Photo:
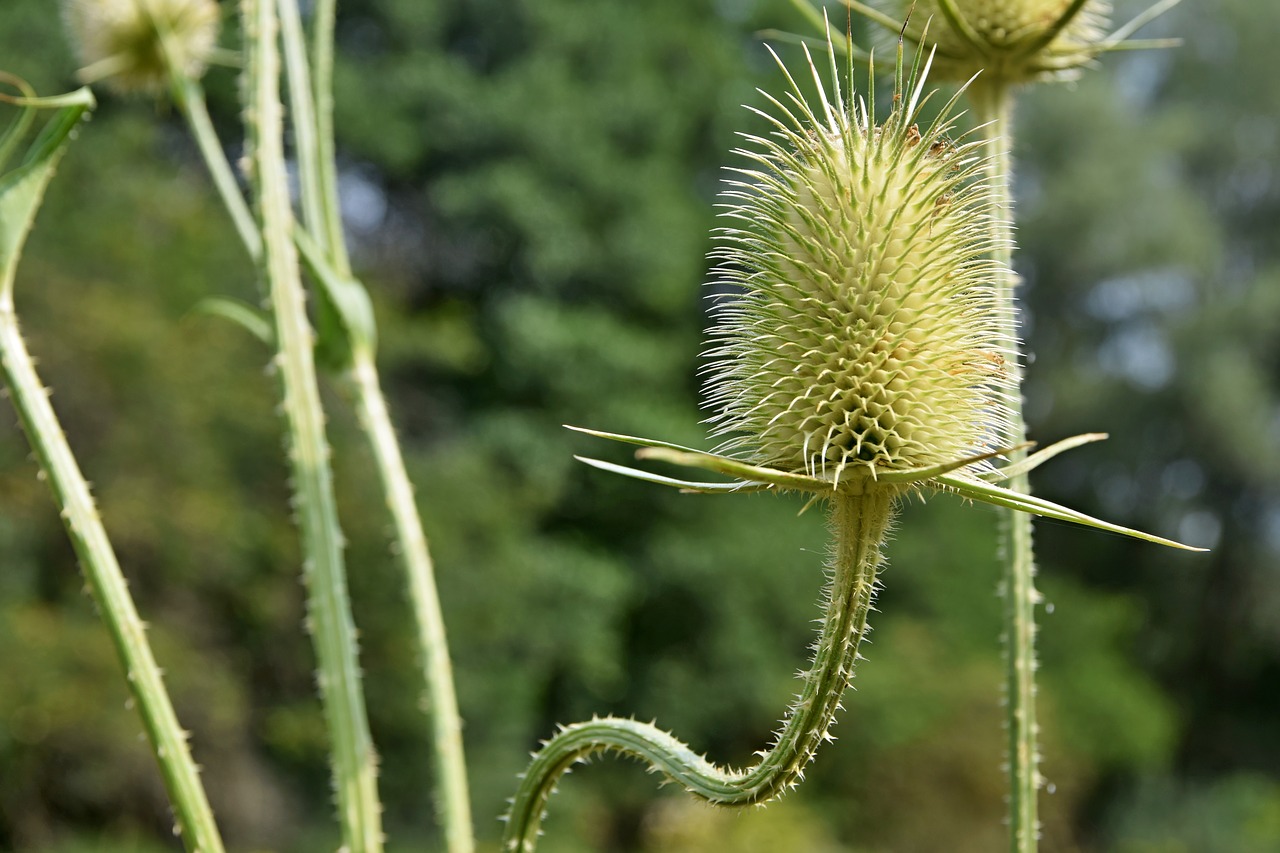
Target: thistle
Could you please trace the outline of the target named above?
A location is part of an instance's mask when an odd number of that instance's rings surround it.
[[[1003,366],[1009,354],[1000,346],[987,223],[994,215],[973,144],[949,141],[947,114],[923,131],[914,122],[920,90],[878,128],[861,102],[845,110],[823,100],[816,114],[798,97],[799,123],[781,102],[772,138],[747,137],[754,147],[739,151],[753,166],[736,170],[723,195],[732,226],[722,229],[715,285],[736,295],[720,300],[709,359],[708,401],[716,434],[728,437],[719,451],[748,458],[755,465],[810,477],[875,485],[881,474],[926,469],[986,453],[1007,418],[1008,376]]]
[[[171,71],[195,80],[201,77],[216,50],[219,10],[215,0],[66,0],[63,7],[65,20],[83,64],[77,76],[85,83],[104,81],[119,93],[161,93],[170,84]]]
[[[1011,394],[996,281],[1004,268],[991,259],[990,222],[999,215],[985,181],[981,143],[949,138],[958,94],[921,130],[928,62],[920,55],[906,83],[899,48],[893,111],[881,125],[873,120],[874,95],[845,101],[831,50],[832,98],[805,50],[818,99],[815,106],[784,67],[791,91],[759,114],[773,126],[767,137],[745,135],[747,165],[732,170],[723,194],[729,226],[721,229],[714,286],[731,291],[719,302],[709,352],[708,400],[714,432],[724,440],[715,454],[663,442],[584,429],[580,432],[642,446],[637,456],[729,475],[730,481],[696,483],[590,458],[581,460],[598,468],[692,492],[800,491],[827,501],[833,541],[813,662],[769,749],[747,769],[719,768],[655,725],[604,717],[564,727],[535,754],[508,812],[506,851],[533,851],[545,805],[560,775],[595,753],[614,752],[638,758],[703,800],[730,807],[765,803],[795,786],[825,740],[857,662],[895,503],[905,491],[927,487],[1181,547],[1175,543],[1119,527],[993,484],[1097,435],[1069,439],[1002,470],[992,467]]]
[[[818,101],[815,108],[783,65],[791,89],[784,102],[765,94],[775,111],[754,110],[773,126],[769,137],[744,135],[746,166],[731,169],[722,196],[729,225],[720,229],[713,284],[721,292],[707,356],[709,422],[722,443],[712,454],[651,439],[570,427],[580,432],[642,447],[637,456],[733,477],[726,483],[682,480],[592,458],[578,458],[597,468],[695,493],[797,491],[834,502],[846,497],[897,497],[907,491],[926,488],[1177,547],[1178,543],[1105,522],[994,484],[1025,473],[1061,452],[1106,437],[1091,433],[1064,440],[1007,466],[992,464],[1012,449],[997,446],[1008,427],[1015,393],[1013,352],[1005,331],[1011,320],[999,286],[1007,277],[1008,225],[989,183],[985,139],[951,135],[960,88],[922,131],[919,121],[934,53],[920,54],[905,84],[900,44],[893,111],[877,126],[868,111],[875,93],[845,102],[832,54],[833,98],[808,57]]]
[[[939,78],[963,83],[981,72],[985,81],[997,80],[1003,85],[1015,85],[1040,80],[1073,79],[1101,53],[1119,49],[1169,46],[1169,41],[1134,42],[1129,35],[1180,1],[1161,0],[1125,25],[1108,34],[1112,0],[877,0],[871,6],[855,0],[843,0],[846,5],[885,27],[890,34],[936,50],[935,73]]]

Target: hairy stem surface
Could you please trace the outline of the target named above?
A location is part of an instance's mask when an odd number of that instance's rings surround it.
[[[474,849],[472,818],[460,720],[444,623],[435,582],[433,565],[409,480],[371,356],[363,350],[356,355],[352,373],[356,388],[358,417],[373,449],[404,564],[416,623],[432,723],[437,783],[441,813],[448,853],[471,853]]]
[[[431,561],[409,481],[378,379],[371,349],[358,345],[352,368],[361,427],[374,452],[381,480],[393,518],[415,613],[433,729],[442,821],[449,853],[472,853],[474,846],[470,801],[458,709],[444,627]],[[297,0],[277,0],[298,161],[303,228],[320,247],[326,262],[345,270],[347,265],[338,218],[331,120],[332,100],[327,94],[331,81],[331,67],[323,68],[313,88]],[[188,118],[212,176],[251,257],[258,261],[262,254],[262,240],[213,133],[198,82],[179,80]],[[317,11],[315,60],[331,64],[331,43],[333,6],[330,2]],[[323,102],[328,113],[322,119],[317,116],[317,99]],[[320,145],[320,124],[324,125],[326,145]]]
[[[53,492],[66,529],[85,575],[86,581],[126,671],[128,687],[141,716],[144,728],[158,762],[184,844],[190,853],[220,853],[224,848],[187,742],[188,733],[180,726],[126,583],[84,477],[79,468],[21,336],[12,302],[7,293],[0,297],[0,370],[38,462]]]
[[[62,96],[44,100],[39,106],[57,111],[35,140],[21,165],[0,177],[0,373],[40,467],[41,477],[49,483],[66,530],[125,672],[128,687],[157,760],[177,821],[175,829],[190,853],[221,853],[223,846],[186,740],[189,736],[179,724],[116,557],[91,496],[90,487],[79,468],[20,334],[13,296],[17,264],[49,181],[76,127],[95,103],[87,88]],[[1,160],[19,145],[34,116],[25,111],[10,128]],[[7,79],[27,96],[33,95],[24,82]]]
[[[1001,551],[1004,563],[1003,587],[1006,654],[1006,691],[1010,793],[1010,849],[1016,853],[1031,853],[1038,848],[1038,790],[1040,786],[1035,674],[1035,604],[1040,600],[1034,584],[1035,572],[1031,516],[1008,508],[1002,512]],[[1011,165],[1013,92],[1001,79],[979,80],[968,90],[978,121],[987,125],[984,131],[990,181],[1001,214],[994,223],[995,256],[1005,270],[1000,283],[1006,323],[1004,335],[1009,353],[1019,354],[1014,293],[1018,280],[1011,267],[1013,210]],[[1019,446],[1027,440],[1021,395],[1011,402],[1010,430],[1003,440],[1006,446]],[[1030,494],[1029,477],[1023,472],[1007,481],[1008,489],[1024,494]],[[1021,388],[1022,372],[1020,356],[1006,363],[1017,388]],[[1009,464],[1019,463],[1026,451],[1010,454]]]
[[[244,5],[249,61],[248,111],[264,251],[264,265],[276,327],[277,365],[282,384],[289,456],[304,555],[304,571],[308,592],[308,622],[318,660],[318,684],[331,739],[335,787],[345,849],[351,853],[375,853],[382,849],[381,810],[377,790],[377,761],[369,731],[358,666],[355,630],[352,623],[326,437],[313,356],[313,333],[306,315],[305,298],[292,236],[293,223],[285,167],[276,8],[273,0],[247,0]]]
[[[718,805],[741,806],[765,803],[795,786],[820,744],[831,739],[829,730],[843,695],[852,678],[875,589],[877,571],[882,559],[880,548],[890,522],[893,498],[882,490],[866,496],[835,495],[828,511],[834,539],[830,581],[825,591],[824,619],[815,647],[813,666],[805,673],[803,687],[789,709],[774,743],[755,766],[745,769],[721,768],[711,763],[671,735],[651,725],[618,718],[602,718],[565,727],[539,750],[523,777],[507,818],[503,849],[512,853],[533,853],[547,802],[561,775],[595,753],[612,752],[639,759],[698,797]]]

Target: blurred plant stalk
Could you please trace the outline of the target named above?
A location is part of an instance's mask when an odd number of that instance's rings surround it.
[[[181,727],[114,551],[93,500],[90,488],[80,469],[21,336],[12,297],[18,258],[56,164],[80,121],[96,103],[88,89],[53,98],[4,98],[25,109],[0,142],[0,165],[16,150],[36,108],[56,110],[19,167],[0,178],[0,372],[40,468],[40,477],[48,482],[84,575],[123,666],[129,690],[161,772],[175,815],[175,829],[189,853],[221,853],[224,847],[188,744],[189,733]],[[25,90],[20,81],[7,80]]]
[[[245,113],[252,139],[250,167],[260,218],[250,209],[210,120],[200,79],[215,52],[216,7],[207,0],[119,0],[111,11],[97,4],[69,0],[68,20],[88,63],[82,74],[105,79],[119,90],[169,91],[189,126],[219,194],[250,257],[264,269],[274,323],[249,307],[210,299],[210,310],[240,322],[277,349],[286,418],[286,442],[295,484],[309,594],[309,623],[320,669],[318,680],[332,739],[335,782],[344,837],[350,850],[379,850],[382,843],[374,751],[365,712],[327,447],[317,386],[315,360],[348,379],[361,427],[372,447],[394,526],[413,606],[433,728],[442,817],[449,853],[471,853],[474,845],[460,721],[440,606],[426,540],[376,370],[376,326],[364,286],[352,277],[342,233],[332,121],[332,65],[335,1],[321,0],[314,6],[311,61],[297,0],[266,0],[245,4],[243,15],[249,69]],[[280,98],[281,51],[287,80],[300,190],[301,224],[294,221],[285,180],[283,105]],[[301,250],[315,283],[320,332],[318,339],[308,322],[297,254]]]
[[[292,237],[293,226],[284,149],[284,110],[279,90],[281,72],[277,10],[273,0],[246,0],[242,7],[247,54],[246,113],[250,150],[250,163],[263,242],[262,273],[267,282],[278,350],[276,364],[282,387],[283,409],[287,425],[286,452],[289,460],[302,539],[308,603],[308,625],[318,657],[318,684],[330,733],[335,790],[345,849],[356,853],[376,853],[382,849],[381,805],[377,790],[377,758],[369,731],[357,657],[357,646],[346,583],[342,535],[339,525],[314,358],[314,334],[308,319],[299,263]]]
[[[332,95],[334,0],[321,0],[315,5],[310,63],[297,0],[280,0],[279,6],[300,183],[302,228],[294,234],[317,287],[320,311],[331,313],[335,322],[322,332],[341,339],[327,349],[338,351],[334,368],[348,379],[360,425],[372,449],[395,532],[396,549],[405,571],[414,617],[432,727],[439,804],[448,853],[471,853],[475,847],[462,730],[446,634],[430,553],[410,480],[381,387],[376,362],[376,325],[366,288],[352,275],[342,228],[333,132]]]
[[[1040,774],[1036,698],[1035,606],[1044,600],[1036,588],[1032,517],[1008,508],[1001,513],[1000,550],[1004,572],[1002,582],[1006,665],[1005,684],[1011,850],[1021,853],[1037,850],[1039,834],[1038,791],[1044,782]],[[996,209],[1008,212],[992,221],[994,253],[1002,270],[997,281],[1006,310],[1005,346],[1017,355],[1005,365],[1015,388],[1021,389],[1023,375],[1016,319],[1016,287],[1019,279],[1012,266],[1013,232],[1012,166],[1011,162],[1013,89],[1002,81],[979,78],[967,91],[983,133],[987,174]],[[1004,441],[1013,447],[1025,444],[1027,432],[1022,410],[1023,398],[1019,390],[1011,404],[1012,416]],[[1013,475],[1006,484],[1011,491],[1027,495],[1032,492],[1027,472]],[[1026,455],[1025,449],[1009,453],[1009,463],[1016,466]]]

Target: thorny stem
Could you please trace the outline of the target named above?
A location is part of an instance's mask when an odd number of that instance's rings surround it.
[[[178,721],[125,580],[82,473],[79,468],[23,342],[10,296],[0,294],[0,371],[34,451],[38,463],[53,492],[70,539],[85,574],[86,581],[126,671],[127,682],[163,776],[184,844],[189,853],[222,853],[224,848],[187,742],[188,735]]]
[[[448,853],[473,853],[474,836],[459,713],[444,625],[430,555],[410,483],[379,382],[372,344],[353,341],[351,371],[360,425],[374,453],[387,502],[391,512],[413,606],[434,737],[434,752],[441,816]],[[298,154],[304,226],[337,276],[351,277],[342,233],[336,183],[332,121],[332,72],[333,2],[317,5],[313,59],[316,65],[313,86],[296,0],[279,0],[296,146]]]
[[[1008,773],[1010,782],[1010,849],[1016,853],[1034,853],[1039,844],[1038,793],[1040,785],[1035,675],[1035,607],[1040,598],[1034,584],[1035,572],[1031,516],[1008,508],[1002,514],[1001,551],[1004,562],[1003,588],[1006,654],[1006,684]],[[1022,369],[1019,356],[1014,292],[1019,279],[1012,270],[1012,170],[1011,166],[1013,91],[1003,80],[978,78],[968,91],[978,122],[988,125],[984,131],[990,184],[996,196],[997,214],[993,227],[994,256],[1005,271],[1000,284],[1006,327],[1003,332],[1007,349],[1016,356],[1006,363],[1015,387],[1021,389]],[[1020,393],[1011,403],[1010,427],[1004,441],[1008,447],[1024,444],[1026,433]],[[1029,495],[1029,477],[1021,472],[1006,483],[1010,490]],[[1009,464],[1017,464],[1025,454],[1025,450],[1010,455]]]
[[[774,742],[756,765],[744,770],[717,767],[666,732],[648,724],[620,718],[599,718],[565,727],[537,752],[523,777],[508,816],[503,849],[509,853],[533,853],[547,802],[562,774],[597,753],[612,752],[639,759],[698,797],[719,805],[741,806],[765,803],[795,786],[820,744],[833,738],[828,732],[843,695],[852,678],[876,586],[876,574],[882,559],[880,548],[892,515],[892,495],[885,489],[865,495],[837,494],[831,500],[829,515],[834,541],[830,581],[825,591],[824,620],[814,648],[814,660]]]
[[[180,726],[119,565],[86,483],[21,336],[13,299],[13,287],[18,259],[38,205],[65,143],[93,101],[87,90],[64,97],[56,118],[42,132],[24,165],[4,176],[0,195],[5,199],[4,220],[0,229],[0,374],[31,445],[43,479],[48,481],[70,540],[125,671],[127,684],[162,774],[177,822],[175,829],[190,853],[222,853],[223,845],[187,743],[189,735]],[[12,138],[15,145],[27,120],[19,119]]]
[[[352,375],[356,387],[357,407],[361,425],[371,443],[404,562],[418,634],[433,730],[437,784],[448,853],[470,853],[475,849],[460,717],[454,687],[451,664],[431,559],[413,493],[370,353],[361,349],[355,356]]]
[[[247,112],[264,243],[264,272],[268,282],[279,350],[277,365],[283,388],[283,409],[287,421],[288,449],[305,558],[304,569],[308,590],[308,621],[318,659],[318,684],[330,733],[336,793],[345,849],[351,853],[376,853],[382,849],[381,810],[377,790],[377,760],[369,732],[358,667],[355,630],[351,618],[329,456],[313,356],[313,333],[307,319],[304,293],[291,234],[292,222],[283,148],[283,110],[279,95],[280,64],[276,10],[273,0],[245,0],[246,43],[250,57]]]
[[[360,349],[352,370],[361,425],[374,451],[403,558],[418,631],[433,729],[442,818],[448,853],[471,853],[474,849],[474,836],[459,713],[443,621],[432,564],[411,488],[378,379],[372,353]],[[340,231],[333,233],[337,203],[332,163],[331,95],[322,99],[327,112],[325,144],[320,143],[316,102],[331,84],[331,67],[318,75],[313,89],[297,5],[293,0],[278,0],[299,168],[304,228],[317,240],[329,240],[322,250],[331,264],[347,265]],[[262,239],[214,134],[199,83],[186,77],[174,82],[184,110],[215,183],[252,259],[261,259]],[[331,48],[322,51],[320,41],[332,38],[332,3],[318,13],[315,60],[331,63]]]

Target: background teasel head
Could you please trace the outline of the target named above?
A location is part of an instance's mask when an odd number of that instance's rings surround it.
[[[220,12],[216,0],[66,0],[63,5],[64,18],[83,64],[78,76],[86,83],[103,81],[119,92],[163,92],[169,83],[171,70],[192,78],[201,77],[216,46]]]
[[[843,105],[837,82],[833,104],[814,73],[820,99],[815,110],[793,83],[788,104],[775,100],[769,137],[747,136],[750,147],[737,151],[752,163],[736,170],[723,195],[732,225],[721,229],[715,283],[732,291],[717,304],[710,351],[708,397],[715,433],[728,439],[719,451],[767,468],[839,481],[852,475],[924,469],[984,453],[1006,424],[1010,384],[1000,330],[1003,310],[992,287],[1000,268],[990,259],[992,206],[976,143],[948,141],[950,103],[926,130],[917,125],[923,83],[899,91],[892,114],[878,127],[863,100]]]
[[[893,18],[906,21],[905,36],[916,43],[936,47],[935,70],[939,79],[965,81],[980,71],[1011,84],[1046,78],[1070,78],[1105,48],[1111,5],[1110,0],[880,0],[879,6]],[[900,29],[893,27],[894,38]]]

